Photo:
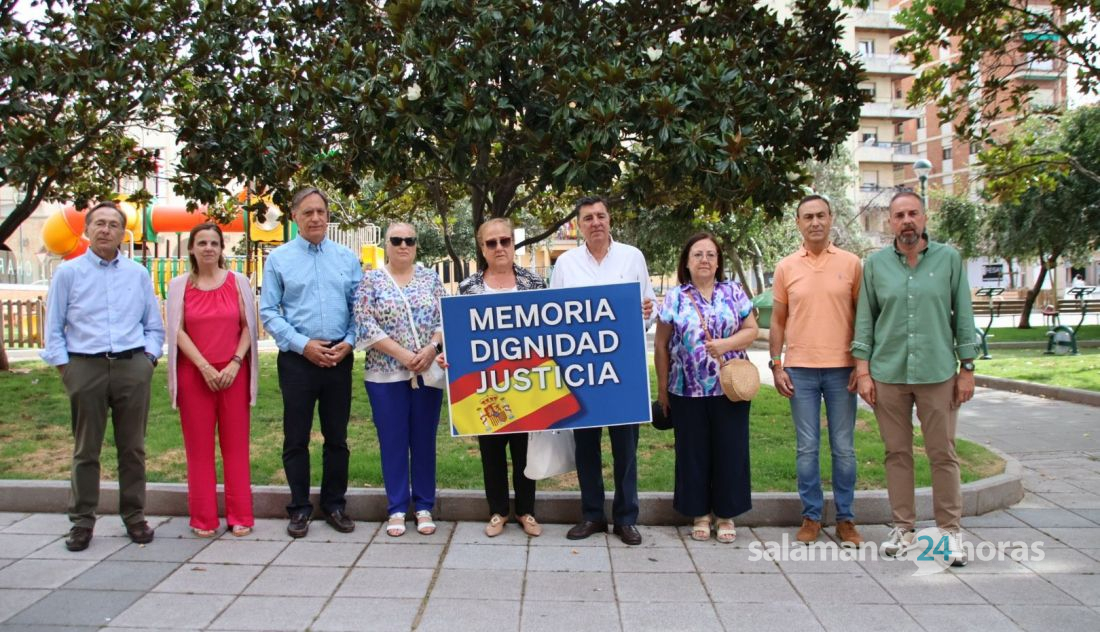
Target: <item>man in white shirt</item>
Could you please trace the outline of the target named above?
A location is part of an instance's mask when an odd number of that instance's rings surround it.
[[[651,322],[655,298],[644,257],[636,247],[613,241],[610,232],[611,221],[607,200],[600,196],[581,197],[575,208],[579,229],[585,240],[585,247],[572,250],[561,255],[556,262],[550,282],[551,289],[638,281],[642,289],[643,316],[647,327]],[[608,428],[613,453],[615,493],[612,507],[615,533],[626,545],[641,544],[641,536],[636,526],[639,510],[636,455],[639,433],[639,425],[621,425]],[[566,538],[574,540],[584,539],[594,534],[607,531],[607,522],[604,510],[604,491],[601,448],[602,427],[574,430],[576,464],[582,499],[582,521],[569,530]]]

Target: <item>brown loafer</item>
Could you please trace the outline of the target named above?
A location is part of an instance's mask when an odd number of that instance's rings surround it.
[[[342,533],[349,533],[353,532],[355,528],[355,524],[347,515],[343,509],[324,514],[325,521],[335,530]]]
[[[291,515],[289,521],[287,528],[287,533],[293,538],[300,538],[304,537],[308,534],[310,518],[309,514],[302,512]]]
[[[821,530],[822,526],[819,521],[804,517],[801,526],[796,535],[796,540],[801,543],[808,544],[817,540]]]
[[[498,514],[493,514],[485,528],[485,533],[487,537],[495,537],[501,534],[508,519]]]
[[[613,529],[614,534],[619,536],[621,541],[625,544],[633,546],[640,545],[642,542],[642,536],[635,525],[615,525]]]
[[[518,521],[524,532],[531,537],[536,537],[540,536],[542,532],[542,528],[533,515],[527,514],[519,517]]]
[[[73,526],[67,536],[65,541],[65,545],[68,550],[75,552],[87,549],[92,538],[93,530],[87,527]]]
[[[568,531],[566,537],[571,540],[578,540],[585,539],[597,533],[606,533],[607,529],[607,525],[606,521],[592,521],[584,520],[573,527]]]
[[[140,544],[146,544],[152,542],[154,538],[154,530],[148,524],[146,520],[140,522],[131,524],[126,526],[127,533],[132,542]]]

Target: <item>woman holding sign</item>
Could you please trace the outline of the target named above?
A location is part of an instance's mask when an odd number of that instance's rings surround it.
[[[404,535],[406,528],[406,512],[411,501],[414,505],[418,532],[428,536],[436,531],[431,513],[436,495],[436,436],[443,393],[441,388],[428,385],[425,380],[436,357],[441,351],[442,334],[439,301],[445,292],[438,275],[429,269],[416,265],[417,237],[413,225],[396,222],[387,228],[385,241],[386,265],[365,273],[356,292],[355,307],[357,348],[366,348],[365,384],[379,441],[383,477],[388,503],[387,534],[394,537]]]
[[[493,537],[501,534],[509,516],[508,470],[507,451],[511,451],[513,487],[515,494],[515,513],[520,526],[530,536],[539,536],[543,530],[533,515],[536,483],[525,476],[528,439],[527,432],[478,435],[485,490],[491,516],[485,530],[486,536]],[[514,227],[508,218],[493,218],[482,224],[477,233],[478,246],[488,265],[486,269],[475,273],[460,283],[459,292],[464,295],[543,289],[546,285],[542,278],[515,265]]]
[[[748,358],[745,351],[757,336],[757,326],[750,301],[739,283],[724,279],[722,250],[714,236],[704,232],[690,237],[680,254],[677,272],[680,285],[668,292],[658,315],[654,354],[658,386],[658,402],[674,422],[676,460],[674,509],[693,518],[692,539],[710,539],[712,512],[716,517],[717,540],[723,543],[733,542],[736,536],[733,517],[751,509],[751,488],[749,458],[749,401],[732,402],[724,395],[719,380],[720,363],[731,358]]]

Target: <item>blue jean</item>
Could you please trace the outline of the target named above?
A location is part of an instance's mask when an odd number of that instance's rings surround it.
[[[824,502],[819,463],[821,402],[825,403],[832,460],[832,482],[837,521],[853,520],[852,508],[857,470],[853,441],[856,410],[856,394],[848,392],[847,387],[852,368],[808,368],[788,367],[786,371],[794,388],[794,395],[790,401],[797,442],[797,455],[796,462],[799,494],[803,505],[802,516],[814,520],[821,521]]]
[[[385,383],[366,381],[365,386],[371,406],[373,419],[378,435],[383,479],[388,501],[387,510],[389,514],[408,511],[411,500],[414,511],[431,510],[435,504],[436,486],[436,437],[443,391],[439,389],[424,386],[421,377],[420,387],[414,390],[408,381]]]

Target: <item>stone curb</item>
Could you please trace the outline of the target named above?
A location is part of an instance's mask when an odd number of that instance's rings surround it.
[[[975,375],[975,382],[976,386],[1015,392],[1071,403],[1100,407],[1100,392],[1064,387],[1059,387],[1036,383],[982,375]]]
[[[1017,341],[1015,342],[990,342],[988,345],[991,350],[1004,349],[1045,349],[1048,343],[1041,341]],[[1079,340],[1077,344],[1081,348],[1095,348],[1100,347],[1100,340]]]
[[[1021,500],[1024,494],[1020,464],[1014,458],[985,445],[1005,461],[1005,473],[963,485],[963,515],[972,516],[1007,507]],[[56,513],[63,511],[67,504],[70,485],[67,481],[0,480],[0,510],[9,512]],[[753,509],[737,518],[738,524],[748,526],[797,526],[801,520],[801,504],[797,493],[762,492],[753,494]],[[482,490],[439,490],[434,513],[436,518],[453,521],[483,521],[488,514]],[[580,519],[579,491],[548,491],[537,493],[537,514],[540,521],[547,523],[573,523]],[[183,516],[188,514],[186,485],[181,483],[150,483],[147,487],[146,510],[147,515]],[[648,525],[681,525],[687,519],[673,509],[671,492],[641,492],[639,524]],[[347,491],[348,512],[355,520],[382,521],[388,513],[384,490],[358,488]],[[861,524],[890,523],[892,519],[886,490],[857,491],[854,512]],[[281,486],[254,486],[254,514],[258,518],[283,518],[288,497],[286,488]],[[116,482],[103,482],[99,512],[105,516],[117,512],[118,487]],[[916,498],[918,520],[933,519],[931,488],[918,488]],[[832,494],[827,491],[825,523],[830,524],[833,518]],[[315,487],[312,497],[316,506],[317,491]],[[612,515],[608,498],[607,515]]]

